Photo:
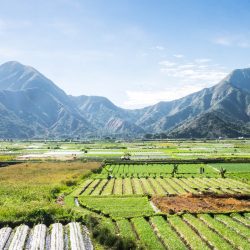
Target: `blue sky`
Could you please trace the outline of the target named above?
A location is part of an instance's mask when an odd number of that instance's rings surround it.
[[[219,81],[233,69],[250,67],[250,0],[97,0],[0,0],[0,63],[13,60],[35,67],[69,94],[76,95],[95,95],[106,96],[117,105],[128,108],[143,107],[161,101],[173,100],[203,88],[211,86]]]

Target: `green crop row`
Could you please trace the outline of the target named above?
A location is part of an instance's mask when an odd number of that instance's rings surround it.
[[[194,193],[194,194],[208,191],[220,194],[225,193],[233,194],[238,193],[250,194],[250,185],[235,180],[219,178],[152,178],[112,178],[108,180],[106,179],[95,179],[89,185],[89,180],[82,186],[86,187],[82,193],[83,196],[90,195],[120,195],[143,194],[156,195],[177,194]]]
[[[173,216],[168,218],[168,220],[172,226],[187,243],[190,247],[192,249],[197,250],[201,249],[208,250],[209,248],[205,242],[197,235],[195,231],[182,220],[181,217],[177,216]]]
[[[164,249],[164,247],[159,240],[153,230],[149,223],[143,218],[134,218],[131,220],[138,235],[142,244],[145,246],[145,249],[153,250],[157,249],[158,250]]]
[[[163,241],[165,246],[170,250],[181,250],[188,249],[185,245],[181,240],[177,233],[172,229],[170,225],[163,217],[159,216],[155,216],[150,218],[152,225],[159,233]]]
[[[198,217],[212,229],[222,237],[226,239],[229,242],[237,249],[243,249],[241,250],[248,249],[249,247],[250,242],[240,235],[235,231],[219,221],[211,217],[210,215],[206,214],[198,215]]]

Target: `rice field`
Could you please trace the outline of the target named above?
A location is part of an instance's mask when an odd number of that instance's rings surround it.
[[[15,228],[8,227],[4,227],[0,229],[0,249],[13,250],[19,250],[23,249],[38,250],[46,249],[51,250],[60,250],[64,249],[81,250],[92,250],[93,246],[87,228],[79,223],[75,222],[71,222],[65,226],[59,223],[55,223],[48,227],[46,225],[42,224],[35,225],[33,228],[30,228],[26,225],[21,225]]]

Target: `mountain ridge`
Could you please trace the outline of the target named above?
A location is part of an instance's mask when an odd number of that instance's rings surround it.
[[[250,136],[250,68],[236,69],[214,86],[206,88],[176,100],[157,103],[140,109],[124,109],[115,105],[108,98],[100,96],[74,96],[68,95],[54,83],[34,68],[12,61],[0,65],[0,119],[0,138],[60,138],[75,137],[80,138],[104,136],[129,137],[141,137],[147,133],[157,134],[162,133],[169,137],[179,138],[202,137],[214,138],[221,137]]]

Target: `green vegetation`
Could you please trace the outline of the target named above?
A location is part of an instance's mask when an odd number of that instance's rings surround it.
[[[123,220],[118,220],[116,223],[120,234],[123,239],[125,239],[126,242],[130,242],[130,243],[132,246],[132,242],[136,242],[138,244],[135,233],[134,234],[133,229],[131,223],[126,219],[121,219]],[[128,246],[129,249],[131,246]]]
[[[185,214],[184,216],[183,214],[183,219],[193,228],[200,234],[202,238],[206,240],[209,244],[211,246],[216,249],[233,249],[232,246],[221,237],[209,228],[209,227],[202,223],[201,222],[199,219],[194,216],[189,214]]]
[[[197,234],[194,230],[190,227],[178,216],[172,216],[174,217],[169,217],[168,220],[169,222],[181,236],[182,237],[184,238],[187,243],[191,248],[192,249],[209,249],[209,248],[206,244]]]
[[[137,196],[139,197],[131,196],[128,197],[124,196],[109,197],[101,196],[97,197],[93,196],[92,197],[88,196],[82,196],[78,199],[81,205],[90,209],[96,212],[99,212],[116,220],[124,218],[129,218],[143,216],[149,216],[154,213],[152,208],[149,204],[147,197]]]
[[[101,174],[98,174],[98,178],[106,178],[111,175],[116,178],[120,177],[139,177],[141,178],[150,176],[151,177],[168,177],[172,176],[172,172],[175,164],[154,164],[150,163],[138,164],[127,164],[107,164],[102,170]],[[182,176],[195,175],[204,176],[200,173],[200,169],[202,166],[205,170],[205,174],[212,174],[216,175],[217,171],[209,165],[201,164],[176,164],[178,170],[175,172],[175,176]]]
[[[71,190],[86,176],[90,174],[93,169],[98,168],[99,164],[94,163],[88,164],[84,164],[80,162],[73,163],[26,163],[14,165],[8,167],[0,168],[0,224],[16,224],[26,222],[32,223],[41,222],[47,223],[55,221],[67,221],[71,218],[70,209],[64,208],[59,204],[56,203],[56,198]]]
[[[245,172],[247,172],[245,173],[250,172],[250,163],[236,163],[238,164],[232,163],[218,163],[214,164],[209,164],[213,167],[219,170],[222,168],[226,169],[228,171],[226,172],[232,173]]]
[[[160,249],[158,250],[164,249],[163,245],[161,243],[158,239],[152,228],[148,222],[143,218],[135,218],[131,220],[138,235],[142,244],[144,245],[146,249]]]
[[[242,249],[248,249],[249,245],[249,244],[248,240],[247,240],[231,228],[228,227],[224,224],[215,219],[213,219],[210,215],[204,214],[202,215],[198,215],[199,218],[212,229],[216,231],[217,234],[224,238],[232,244],[235,248]]]
[[[83,192],[81,194],[85,196],[88,195],[94,196],[101,195],[99,196],[120,195],[132,195],[130,194],[139,195],[156,195],[160,196],[168,194],[180,194],[191,193],[208,192],[208,191],[216,193],[243,193],[250,194],[250,185],[243,183],[239,181],[226,178],[199,178],[137,178],[97,179],[88,180],[84,183],[82,188]]]
[[[24,222],[28,224],[60,222],[80,221],[88,226],[96,249],[195,249],[248,249],[250,234],[250,217],[249,213],[202,214],[189,214],[185,213],[172,215],[160,212],[152,205],[152,196],[167,196],[205,193],[230,194],[250,194],[250,163],[247,163],[250,153],[250,141],[246,140],[208,141],[148,141],[116,142],[111,140],[92,142],[4,142],[0,143],[1,161],[5,161],[0,169],[0,225],[18,225]],[[7,161],[11,161],[17,159],[25,159],[25,163],[5,167]],[[129,155],[130,160],[121,160],[120,156]],[[223,179],[220,173],[220,169],[227,170]],[[87,162],[96,158],[100,163]],[[30,162],[31,159],[43,161],[38,163]],[[29,155],[39,155],[34,159]],[[52,154],[48,159],[43,156]],[[26,155],[30,156],[26,158],[19,158]],[[80,206],[76,206],[78,200]],[[104,159],[108,160],[101,164]],[[211,162],[204,161],[205,158]]]
[[[154,228],[159,231],[159,235],[160,234],[165,246],[168,248],[166,249],[179,250],[188,249],[182,241],[176,232],[172,229],[170,225],[163,217],[159,216],[153,216],[155,217],[151,217],[151,222]]]

